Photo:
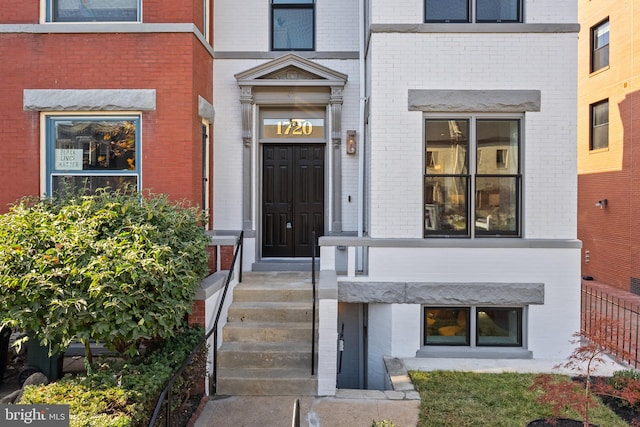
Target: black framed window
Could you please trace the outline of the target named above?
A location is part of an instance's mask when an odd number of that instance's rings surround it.
[[[451,236],[470,237],[518,237],[520,233],[521,178],[520,167],[520,118],[491,118],[471,117],[466,119],[450,118],[426,118],[425,123],[424,225],[424,237],[447,237]],[[471,165],[469,159],[472,154],[476,161]]]
[[[47,22],[139,22],[141,19],[141,0],[47,0]]]
[[[594,72],[603,68],[609,65],[609,21],[608,19],[591,28],[591,42],[592,46],[591,57],[591,72]]]
[[[423,346],[460,346],[483,347],[523,347],[523,307],[450,307],[434,306],[432,307],[424,307]]]
[[[591,129],[590,134],[590,150],[595,150],[608,148],[609,124],[609,104],[608,100],[603,100],[590,106]]]
[[[466,346],[470,345],[470,307],[424,307],[424,317],[425,321],[424,334],[424,345],[451,345]]]
[[[495,22],[499,23],[506,22],[522,22],[522,0],[425,0],[425,22],[439,23],[444,23]]]
[[[477,307],[475,311],[476,325],[476,346],[522,347],[522,308],[505,308],[483,307]]]
[[[271,49],[276,51],[279,50],[315,50],[315,5],[314,0],[271,0]]]

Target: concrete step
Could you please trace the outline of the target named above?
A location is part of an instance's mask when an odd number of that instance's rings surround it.
[[[252,322],[248,323],[242,322],[228,322],[223,329],[223,342],[228,342],[232,341],[241,342],[274,342],[283,343],[300,342],[302,343],[311,341],[311,322],[291,322],[287,323],[277,322]]]
[[[307,302],[311,303],[313,295],[311,285],[305,286],[301,285],[295,286],[283,286],[279,288],[272,286],[260,286],[239,284],[234,290],[234,302]]]
[[[312,262],[311,257],[307,259],[275,260],[264,259],[258,262],[252,264],[252,272],[290,272],[294,271],[305,272],[312,272]],[[319,258],[316,258],[315,270],[319,272]]]
[[[217,388],[216,393],[220,395],[283,395],[310,396],[315,395],[317,384],[317,379],[310,375],[310,367],[306,369],[274,368],[233,370],[225,370],[220,372],[217,378]]]
[[[313,312],[312,303],[310,302],[234,302],[229,309],[228,316],[228,322],[310,322],[312,318]]]
[[[288,343],[284,345],[281,343],[254,343],[232,342],[224,342],[218,352],[218,369],[223,370],[228,369],[233,372],[238,369],[265,368],[299,368],[301,369],[310,368],[311,364],[311,342],[306,343]]]

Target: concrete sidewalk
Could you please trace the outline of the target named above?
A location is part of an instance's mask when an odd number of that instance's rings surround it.
[[[300,427],[370,427],[373,421],[391,420],[398,427],[413,427],[417,426],[420,401],[419,395],[415,390],[397,391],[347,390],[338,389],[335,397],[300,397]],[[291,426],[294,406],[297,396],[231,396],[216,398],[207,402],[193,427],[270,427]],[[564,369],[555,369],[556,365],[563,365],[567,360],[513,359],[421,358],[393,359],[400,364],[390,376],[399,378],[408,370],[430,371],[435,370],[450,370],[485,373],[519,372],[526,373],[554,373],[576,374],[577,372]],[[607,362],[599,366],[595,373],[597,375],[610,376],[616,371],[630,368],[607,357]],[[391,365],[389,361],[385,361],[388,371]]]
[[[391,420],[398,427],[413,427],[417,426],[420,400],[403,399],[399,400],[392,399],[395,392],[388,392],[361,390],[338,390],[336,397],[300,397],[300,427],[370,427],[373,421]],[[293,413],[297,396],[231,396],[218,398],[209,401],[193,427],[292,427]]]

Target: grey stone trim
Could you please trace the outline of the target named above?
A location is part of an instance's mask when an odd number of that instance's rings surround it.
[[[485,359],[533,359],[533,352],[523,348],[475,347],[457,347],[453,348],[449,346],[436,347],[436,346],[421,347],[416,353],[416,357],[435,358],[462,358]]]
[[[87,90],[73,89],[24,89],[23,111],[120,111],[127,110],[152,111],[156,109],[156,89],[91,89]]]
[[[318,299],[329,299],[338,300],[338,291],[337,272],[330,270],[320,270],[319,274],[318,289]]]
[[[200,288],[196,289],[194,300],[203,300],[205,301],[209,298],[216,292],[223,288],[229,271],[218,271],[206,277],[202,282]]]
[[[214,123],[215,117],[215,110],[212,104],[205,99],[201,96],[198,96],[198,108],[199,116],[204,119],[209,121],[210,123]]]
[[[338,298],[340,302],[355,303],[385,303],[445,305],[517,305],[544,304],[544,283],[446,283],[424,282],[375,282],[339,281],[338,286]]]
[[[215,51],[214,55],[216,59],[265,59],[267,60],[276,59],[282,56],[283,52],[279,51],[270,52],[258,51]],[[334,59],[343,60],[352,59],[356,60],[359,59],[359,51],[325,51],[321,52],[315,51],[311,52],[305,51],[296,51],[295,54],[301,57],[312,60],[325,59]]]
[[[537,90],[408,90],[408,111],[439,112],[502,112],[506,113],[539,112],[541,108],[541,92]]]
[[[55,34],[81,34],[104,33],[192,33],[198,39],[200,43],[207,51],[212,58],[214,55],[213,47],[207,42],[206,38],[194,24],[190,23],[107,23],[102,22],[98,23],[57,23],[35,24],[0,24],[0,33]]]
[[[372,24],[369,29],[370,33],[477,33],[578,33],[580,28],[580,24],[544,23],[475,23],[463,24],[432,23],[428,24]]]
[[[382,247],[391,248],[487,248],[491,249],[498,248],[529,248],[560,249],[579,249],[583,246],[581,240],[565,239],[531,239],[509,238],[484,238],[469,239],[463,238],[459,239],[451,238],[388,239],[373,238],[367,237],[356,237],[341,235],[339,236],[323,236],[319,238],[319,246],[326,246]]]

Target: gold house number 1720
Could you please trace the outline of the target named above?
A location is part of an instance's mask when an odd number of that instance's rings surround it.
[[[312,134],[313,130],[313,126],[311,121],[300,119],[293,119],[286,121],[277,121],[277,135],[301,135],[308,136]]]

